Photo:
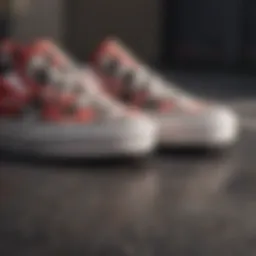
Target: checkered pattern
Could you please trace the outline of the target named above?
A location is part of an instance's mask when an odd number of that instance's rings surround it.
[[[22,70],[17,70],[16,60],[12,57],[17,49],[10,43],[3,43],[1,49],[2,56],[9,58],[3,59],[2,66],[11,64],[11,68],[8,66],[8,72],[2,72],[0,79],[0,117],[10,117],[25,116],[29,112],[37,113],[39,119],[55,122],[91,122],[98,116],[99,108],[95,108],[92,102],[89,95],[86,94],[86,89],[85,82],[77,78],[73,64],[53,43],[46,41],[39,41],[30,47],[22,50],[24,54],[24,64]],[[72,77],[71,81],[68,80]]]
[[[188,112],[200,105],[199,103],[188,98],[183,97],[175,96],[175,91],[169,85],[169,84],[156,75],[155,75],[144,65],[137,60],[132,53],[128,50],[116,39],[111,38],[105,40],[96,51],[96,52],[92,57],[92,64],[97,73],[103,81],[105,90],[119,100],[127,105],[139,107],[148,111],[159,112],[170,112],[178,108],[182,105],[183,110],[187,110]],[[157,89],[153,93],[152,90]],[[158,93],[160,89],[160,94]]]

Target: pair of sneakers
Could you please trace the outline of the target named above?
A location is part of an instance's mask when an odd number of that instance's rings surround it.
[[[136,60],[116,39],[108,38],[97,49],[85,68],[76,63],[53,43],[47,40],[39,40],[27,46],[21,46],[9,41],[1,42],[0,50],[0,149],[19,151],[24,153],[48,156],[73,157],[95,157],[124,155],[131,156],[140,156],[151,152],[158,144],[170,146],[206,146],[214,147],[227,146],[233,144],[237,138],[238,122],[234,113],[225,107],[204,103],[178,90],[145,65]]]

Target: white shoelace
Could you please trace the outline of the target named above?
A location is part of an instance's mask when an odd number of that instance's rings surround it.
[[[172,83],[168,81],[160,75],[155,73],[151,71],[147,71],[150,75],[149,82],[149,87],[151,91],[152,95],[160,97],[166,97],[171,98],[175,100],[182,100],[182,99],[190,97],[187,93],[184,92],[175,85]]]
[[[71,62],[64,71],[57,67],[49,67],[49,63],[46,63],[45,59],[40,56],[33,59],[30,66],[30,72],[33,72],[33,69],[47,68],[49,70],[50,74],[51,85],[57,86],[61,93],[74,93],[77,89],[77,99],[76,103],[78,107],[92,106],[96,108],[107,116],[121,116],[125,109],[122,105],[108,97],[99,87],[100,83],[99,79],[97,79],[96,74],[89,68],[85,68],[81,69]]]
[[[192,96],[178,88],[160,75],[152,71],[146,67],[141,67],[139,70],[135,71],[135,80],[132,85],[137,91],[142,90],[147,90],[149,93],[149,99],[166,100],[171,100],[175,102],[179,107],[184,108],[193,108],[197,100]]]
[[[133,76],[133,80],[131,84],[132,88],[136,91],[145,90],[149,93],[149,97],[153,99],[174,99],[176,102],[185,98],[188,99],[189,97],[188,95],[165,79],[160,75],[153,71],[145,65],[140,65],[139,69],[127,67],[119,62],[116,66],[116,70],[114,70],[115,75],[120,79],[124,79],[125,76],[130,72]],[[107,68],[112,62],[116,61],[110,57],[104,57],[102,61],[102,66]]]

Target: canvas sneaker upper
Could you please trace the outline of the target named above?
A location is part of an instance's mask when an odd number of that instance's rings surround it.
[[[134,57],[133,53],[124,46],[118,39],[108,38],[100,45],[92,57],[92,65],[98,74],[103,78],[106,90],[127,104],[138,106],[147,110],[163,112],[168,112],[178,108],[183,111],[192,112],[202,108],[204,104],[176,87],[157,73]]]
[[[54,122],[72,122],[81,123],[116,117],[123,117],[126,113],[125,107],[109,98],[100,88],[100,81],[95,74],[88,68],[82,72],[78,69],[73,61],[69,58],[54,44],[46,40],[42,40],[35,43],[29,47],[20,50],[19,57],[23,63],[17,68],[15,56],[17,48],[13,47],[6,47],[7,43],[3,43],[0,51],[1,67],[1,78],[0,89],[1,93],[0,100],[0,117],[26,117],[33,116],[39,119]]]

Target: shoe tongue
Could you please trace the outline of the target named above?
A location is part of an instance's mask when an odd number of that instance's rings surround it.
[[[138,67],[140,65],[136,58],[133,55],[119,40],[111,38],[108,38],[103,41],[98,48],[93,56],[92,60],[96,65],[100,65],[104,61],[109,58],[114,60],[123,65],[134,68]]]

